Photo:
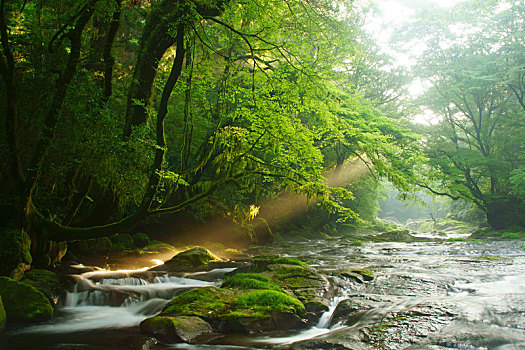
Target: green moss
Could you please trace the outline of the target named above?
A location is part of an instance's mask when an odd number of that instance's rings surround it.
[[[501,238],[506,239],[512,239],[517,240],[521,239],[521,235],[519,233],[511,232],[506,232],[501,235]]]
[[[322,288],[324,285],[324,281],[323,277],[313,270],[307,267],[294,265],[278,264],[268,265],[268,269],[272,272],[272,277],[280,282],[285,288],[298,289],[306,288],[311,289]]]
[[[259,273],[238,273],[225,279],[222,285],[222,288],[254,289],[278,290],[282,290],[278,285],[271,281],[269,277]]]
[[[520,245],[521,249],[525,250],[525,244],[521,244],[523,245]]]
[[[198,316],[208,320],[213,319],[217,320],[242,317],[245,318],[270,318],[273,311],[292,312],[300,316],[303,316],[305,312],[304,306],[296,299],[282,292],[274,290],[247,290],[221,289],[214,287],[205,287],[196,289],[180,294],[167,304],[160,315],[163,316]]]
[[[229,311],[230,305],[233,301],[236,293],[232,291],[224,289],[220,289],[215,287],[205,287],[196,289],[180,294],[170,301],[164,308],[160,315],[167,316],[185,315],[188,316],[198,316],[206,318],[217,317]]]
[[[302,317],[305,316],[306,311],[302,303],[296,299],[282,292],[271,290],[259,290],[257,291],[251,291],[245,294],[241,294],[236,301],[235,307],[238,308],[254,310],[257,313],[266,314],[269,310],[273,311],[290,312],[290,311]]]
[[[505,261],[510,259],[507,257],[498,256],[492,255],[488,255],[484,256],[479,256],[475,259],[480,262],[485,261]]]
[[[481,239],[471,238],[464,238],[459,237],[455,238],[449,238],[448,241],[451,242],[467,242],[478,241],[482,241]]]
[[[353,241],[349,244],[352,246],[360,246],[365,242],[357,240],[356,240],[354,241]]]
[[[32,269],[25,273],[21,282],[32,286],[43,293],[47,297],[51,300],[59,294],[61,286],[59,279],[56,273],[47,270],[39,269]]]
[[[18,282],[6,277],[0,277],[0,294],[3,300],[6,313],[9,322],[18,322],[31,323],[49,320],[53,315],[53,309],[49,301],[45,295],[30,285]]]

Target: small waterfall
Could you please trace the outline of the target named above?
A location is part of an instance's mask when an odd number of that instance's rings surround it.
[[[61,307],[57,310],[59,315],[59,322],[38,325],[25,328],[22,332],[64,333],[100,329],[134,327],[147,317],[158,314],[169,300],[185,290],[192,288],[219,285],[219,281],[210,282],[186,277],[169,276],[168,274],[141,270],[131,271],[116,271],[96,270],[73,276],[77,282],[70,291],[66,292],[60,302]]]
[[[335,310],[337,306],[342,300],[346,299],[346,295],[341,295],[343,296],[338,296],[333,298],[331,302],[327,311],[322,314],[316,326],[318,328],[328,328],[332,317]]]

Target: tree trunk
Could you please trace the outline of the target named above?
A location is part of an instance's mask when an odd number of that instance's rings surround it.
[[[495,229],[503,229],[512,226],[519,225],[523,225],[520,222],[519,203],[508,199],[501,198],[491,200],[487,205],[487,220],[490,226]]]

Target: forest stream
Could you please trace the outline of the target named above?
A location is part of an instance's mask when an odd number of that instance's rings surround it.
[[[214,337],[202,345],[174,344],[156,344],[145,342],[138,326],[142,320],[158,313],[173,296],[187,289],[220,284],[225,275],[234,271],[234,267],[218,268],[208,271],[169,275],[161,271],[131,270],[112,271],[77,267],[79,271],[88,271],[72,276],[70,289],[58,302],[57,317],[51,322],[9,331],[0,340],[0,349],[129,349],[142,342],[142,348],[217,349],[286,348],[299,349],[524,349],[525,345],[525,254],[517,241],[458,241],[401,243],[397,242],[356,244],[349,240],[308,240],[278,243],[249,250],[249,255],[272,254],[298,257],[325,276],[331,285],[326,297],[331,300],[329,310],[323,313],[318,321],[304,330],[279,333]],[[374,279],[363,283],[346,278],[340,274],[340,270],[358,268],[372,271]]]

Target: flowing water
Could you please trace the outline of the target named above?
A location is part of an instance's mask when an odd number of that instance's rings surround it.
[[[368,243],[357,245],[345,240],[309,240],[260,248],[252,254],[271,253],[300,257],[329,278],[332,285],[330,309],[310,328],[302,331],[256,336],[230,336],[214,339],[215,344],[203,345],[174,344],[168,345],[157,344],[154,348],[206,349],[273,348],[318,349],[525,349],[525,251],[519,246],[524,242],[506,241],[391,243]],[[219,284],[222,277],[233,269],[229,268],[180,276],[169,276],[163,272],[129,271],[94,271],[77,275],[70,289],[60,301],[56,317],[52,322],[10,331],[0,336],[0,349],[141,349],[144,340],[137,326],[144,319],[159,312],[172,297],[190,288]],[[340,272],[363,267],[373,272],[374,278],[371,282],[359,283],[344,277]]]

